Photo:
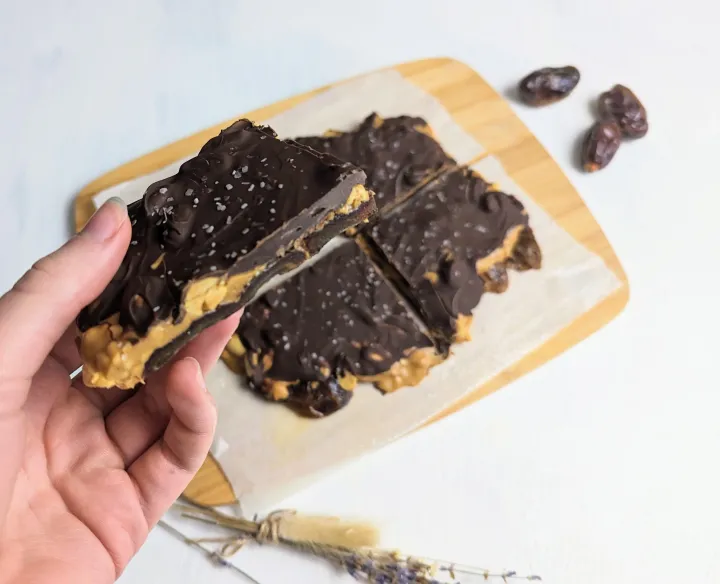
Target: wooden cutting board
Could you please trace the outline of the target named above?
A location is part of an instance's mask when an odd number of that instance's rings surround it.
[[[543,345],[433,419],[430,423],[461,409],[536,368],[597,331],[621,312],[630,297],[627,279],[620,263],[599,226],[571,184],[550,156],[514,113],[507,102],[472,69],[453,59],[437,58],[404,63],[393,68],[407,79],[435,97],[450,113],[457,123],[486,148],[487,152],[472,162],[490,154],[499,160],[509,175],[570,234],[589,249],[600,256],[623,283],[617,291],[583,315]],[[85,187],[76,199],[75,208],[76,228],[82,227],[95,210],[91,197],[114,185],[154,171],[195,152],[208,140],[237,118],[246,117],[259,123],[298,104],[331,87],[327,86],[238,116],[134,160],[104,175]],[[229,504],[235,501],[235,496],[218,463],[210,455],[184,494],[192,500],[205,505]]]

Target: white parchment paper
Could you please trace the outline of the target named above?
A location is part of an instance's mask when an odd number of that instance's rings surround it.
[[[220,363],[211,372],[207,382],[219,408],[218,432],[214,452],[247,513],[262,512],[332,468],[404,435],[522,358],[615,290],[621,284],[600,258],[580,245],[506,175],[499,162],[490,156],[473,167],[505,191],[517,195],[529,211],[531,224],[544,255],[543,270],[510,274],[510,289],[502,295],[486,294],[474,313],[471,342],[456,346],[450,359],[435,368],[418,386],[383,395],[368,384],[358,386],[350,406],[323,420],[303,419],[281,405],[266,402],[249,392],[239,377]],[[435,99],[392,72],[383,72],[343,84],[266,121],[284,137],[320,133],[329,128],[348,129],[374,110],[384,116],[403,114],[419,115],[427,118],[444,148],[459,161],[467,162],[483,152],[483,148],[461,129]],[[139,198],[149,184],[175,171],[179,163],[161,171],[112,188],[97,196],[96,203],[114,195],[129,201]]]
[[[447,362],[434,368],[419,385],[385,395],[366,384],[359,385],[349,406],[326,419],[312,420],[299,417],[288,409],[267,403],[246,391],[238,377],[222,365],[215,367],[207,380],[220,409],[219,435],[229,447],[216,454],[246,512],[265,510],[333,467],[381,446],[406,434],[490,379],[539,346],[616,289],[620,283],[601,259],[588,251],[561,228],[508,177],[495,159],[487,158],[473,167],[503,190],[515,194],[528,209],[533,228],[544,255],[543,270],[510,274],[510,289],[502,295],[486,294],[474,313],[471,342],[457,345]]]

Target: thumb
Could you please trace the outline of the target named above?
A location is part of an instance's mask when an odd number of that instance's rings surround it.
[[[125,203],[120,199],[113,198],[107,201],[95,214],[81,232],[58,250],[35,263],[7,294],[0,298],[0,382],[28,380],[36,373],[56,343],[81,310],[99,295],[115,274],[128,247],[131,232]]]

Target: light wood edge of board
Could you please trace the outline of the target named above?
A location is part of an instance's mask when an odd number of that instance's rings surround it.
[[[624,270],[601,229],[580,197],[560,168],[515,114],[507,102],[472,69],[459,61],[448,58],[434,58],[411,62],[392,67],[406,78],[437,98],[459,124],[482,144],[488,153],[499,160],[508,174],[525,190],[565,229],[577,240],[601,257],[623,284],[620,288],[538,348],[429,421],[429,424],[460,410],[552,359],[606,325],[623,310],[629,299],[629,287]],[[250,112],[206,129],[123,165],[91,182],[75,198],[76,229],[81,229],[95,210],[92,197],[110,187],[161,168],[200,149],[203,144],[240,116],[261,122],[308,99],[333,86],[329,85]],[[238,502],[220,464],[209,455],[202,467],[184,493],[187,498],[203,505],[223,505]]]

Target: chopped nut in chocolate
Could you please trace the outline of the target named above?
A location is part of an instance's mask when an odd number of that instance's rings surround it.
[[[624,137],[639,138],[645,136],[648,130],[647,114],[644,106],[633,92],[625,86],[618,84],[608,91],[601,94],[599,98],[598,108],[602,120],[616,120]]]
[[[358,380],[373,382],[385,392],[421,382],[431,367],[442,360],[429,337],[423,333],[401,299],[355,242],[347,242],[327,256],[253,302],[246,308],[236,335],[226,349],[224,356],[234,370],[242,363],[252,387],[268,399],[286,402],[302,413],[314,416],[328,415],[347,405]]]
[[[417,309],[441,348],[446,349],[451,343],[468,340],[471,313],[485,291],[503,292],[508,286],[507,268],[522,270],[540,268],[541,254],[528,223],[527,212],[515,197],[491,189],[481,177],[467,168],[459,168],[443,174],[418,190],[411,198],[381,219],[363,235],[387,271],[388,278],[397,285]]]
[[[620,127],[616,121],[611,119],[597,122],[590,128],[582,144],[581,161],[583,168],[586,172],[593,172],[605,168],[612,160],[620,146],[622,136]]]
[[[82,334],[80,348],[84,363],[83,380],[89,386],[131,388],[144,380],[145,375],[166,363],[178,349],[203,330],[246,304],[260,285],[274,275],[302,262],[333,236],[365,219],[376,209],[371,194],[363,188],[365,173],[356,167],[288,140],[280,141],[272,130],[241,119],[208,142],[196,157],[184,163],[177,174],[150,186],[141,200],[129,206],[133,240],[119,270],[102,295],[82,312],[77,321]]]
[[[328,132],[326,136],[297,138],[298,142],[319,151],[328,153],[338,158],[352,163],[363,169],[368,177],[366,186],[374,192],[378,210],[382,211],[409,196],[417,187],[437,173],[442,168],[454,165],[455,161],[445,153],[440,145],[432,136],[432,132],[423,118],[404,116],[384,119],[376,114],[371,114],[356,128],[349,132]]]
[[[519,96],[527,105],[538,106],[551,104],[565,98],[573,91],[580,81],[580,72],[575,66],[567,66],[563,67],[548,67],[534,71],[521,80],[519,84]]]

